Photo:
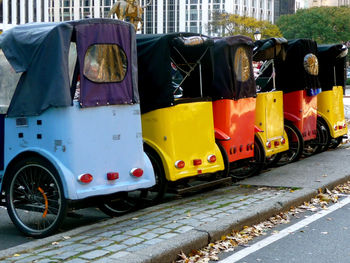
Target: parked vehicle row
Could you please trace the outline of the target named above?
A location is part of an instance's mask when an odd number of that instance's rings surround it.
[[[336,147],[347,132],[342,99],[343,80],[341,76],[347,50],[342,45],[322,46],[318,48],[314,41],[302,39],[290,41],[275,38],[254,42],[249,37],[239,36],[213,38],[193,33],[176,33],[160,35],[136,35],[131,24],[112,19],[87,19],[78,21],[21,25],[3,33],[0,37],[0,183],[3,202],[13,222],[26,236],[43,237],[55,232],[69,209],[95,204],[108,215],[115,216],[131,211],[140,203],[154,204],[160,201],[166,192],[182,193],[255,175],[267,164],[283,164],[298,160],[302,154],[307,155],[327,149],[329,145]],[[252,60],[263,61],[256,81],[253,73]],[[320,69],[327,82],[318,77],[318,60]]]

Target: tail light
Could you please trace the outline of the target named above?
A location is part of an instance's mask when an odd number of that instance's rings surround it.
[[[270,149],[271,147],[271,142],[270,141],[266,143],[266,147]]]
[[[346,126],[346,123],[344,123],[343,127],[345,130]]]
[[[280,145],[280,142],[278,141],[274,141],[274,146],[276,147]]]
[[[336,126],[338,125],[334,125],[334,130],[336,131],[338,127]]]
[[[175,162],[175,166],[176,168],[181,169],[185,167],[185,162],[183,160],[179,160]]]
[[[82,174],[78,176],[78,181],[79,181],[86,184],[91,182],[93,180],[93,176],[90,174]]]
[[[338,129],[343,129],[343,126],[338,126]]]
[[[216,156],[214,155],[209,155],[208,157],[208,161],[209,163],[213,163],[216,162]]]
[[[138,177],[138,178],[142,176],[143,174],[143,170],[140,168],[134,168],[130,171],[130,175],[135,176],[133,177]]]
[[[109,172],[111,173],[107,173],[107,179],[110,181],[114,180],[119,179],[119,173],[115,172]]]
[[[194,159],[193,161],[193,165],[197,166],[202,164],[202,160],[200,159]]]
[[[281,144],[284,145],[286,141],[285,138],[282,138],[281,140]]]
[[[250,145],[250,149],[253,150],[254,150],[254,143],[251,143]]]

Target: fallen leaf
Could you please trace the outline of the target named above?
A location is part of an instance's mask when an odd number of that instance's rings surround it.
[[[58,245],[59,243],[60,242],[55,242],[57,241],[50,243],[53,245]]]
[[[19,254],[14,254],[13,257],[19,257],[21,255]]]

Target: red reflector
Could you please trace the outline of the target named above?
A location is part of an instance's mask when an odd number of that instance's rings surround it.
[[[185,167],[185,162],[181,160],[179,160],[175,162],[175,167],[181,169]]]
[[[119,173],[115,172],[109,172],[111,173],[107,173],[107,179],[110,180],[115,180],[119,178]]]
[[[342,126],[338,126],[339,129],[343,129],[343,127]]]
[[[130,174],[136,177],[141,177],[143,174],[143,170],[140,168],[133,168],[130,172]]]
[[[215,155],[212,155],[208,156],[208,161],[209,163],[213,163],[216,162],[216,156]],[[235,154],[235,151],[234,152]]]
[[[193,165],[197,166],[202,164],[202,160],[200,159],[194,159],[193,161]]]
[[[280,144],[280,142],[279,141],[275,141],[274,143],[275,147],[279,146]]]
[[[202,170],[197,170],[198,174],[202,174]]]
[[[267,148],[271,148],[271,142],[267,142],[266,144]]]
[[[83,183],[89,183],[93,180],[93,176],[90,174],[81,174],[83,175],[79,175],[78,180]]]

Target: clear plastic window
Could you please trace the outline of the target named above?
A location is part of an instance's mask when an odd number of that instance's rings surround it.
[[[235,54],[234,63],[235,76],[236,75],[238,81],[244,82],[248,80],[250,76],[250,65],[248,56],[246,51],[245,48],[241,47],[238,47]]]
[[[72,85],[72,82],[75,68],[77,59],[77,55],[76,44],[73,42],[71,42],[69,51],[68,60],[69,66],[68,64],[69,68],[70,85]]]
[[[319,71],[318,59],[317,58],[314,54],[310,53],[304,57],[304,67],[305,69],[310,75],[317,76]]]
[[[0,114],[6,114],[19,80],[22,73],[16,73],[15,71],[7,60],[4,54],[0,48]]]
[[[84,67],[83,72],[85,76],[90,80],[94,82],[102,83],[111,82],[121,82],[125,77],[127,70],[127,57],[123,49],[117,45],[113,44],[97,44],[89,47],[85,55],[84,62]]]

